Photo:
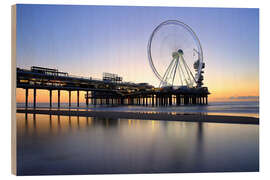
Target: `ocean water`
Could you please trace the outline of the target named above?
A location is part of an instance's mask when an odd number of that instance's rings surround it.
[[[165,121],[141,120],[99,118],[72,116],[62,116],[31,114],[17,113],[17,171],[18,175],[38,175],[61,174],[96,174],[119,173],[152,173],[221,172],[236,172],[259,171],[259,125],[216,123]],[[220,106],[224,109],[223,105]]]
[[[184,106],[152,107],[151,105],[147,106],[119,106],[97,105],[95,106],[90,104],[87,108],[85,103],[81,103],[79,108],[76,107],[78,103],[72,103],[72,109],[77,109],[82,110],[89,109],[87,110],[110,111],[129,111],[152,112],[165,112],[188,113],[202,113],[216,115],[221,115],[240,116],[255,117],[259,118],[259,101],[233,101],[229,102],[211,102],[207,105],[190,105]],[[46,103],[37,103],[37,108],[48,108],[50,104]],[[68,103],[61,103],[61,109],[68,109]],[[17,107],[20,108],[25,107],[25,103],[17,103]],[[57,103],[53,103],[53,107],[57,109]],[[29,103],[28,107],[32,107],[34,105],[31,103]]]

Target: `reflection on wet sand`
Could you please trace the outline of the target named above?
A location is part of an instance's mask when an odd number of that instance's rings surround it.
[[[153,133],[160,128],[168,134],[172,133],[175,138],[183,133],[188,135],[191,141],[196,141],[196,147],[194,148],[196,151],[194,155],[200,159],[202,159],[204,146],[203,140],[204,132],[203,133],[204,123],[201,122],[189,124],[183,123],[173,122],[163,121],[165,122],[157,121],[148,121],[138,120],[112,119],[104,118],[102,119],[94,117],[67,116],[53,115],[40,115],[38,122],[36,119],[36,114],[29,114],[25,113],[25,121],[24,125],[25,133],[29,136],[47,134],[53,133],[55,134],[68,133],[76,131],[86,130],[95,127],[110,128],[114,128],[118,126],[123,127],[128,125],[128,128],[145,128],[145,126],[151,126],[152,131]],[[195,130],[196,134],[190,134],[187,132],[185,132],[185,129],[190,127],[198,129]],[[49,116],[48,121],[46,116]]]
[[[51,132],[53,130],[54,132],[59,131],[67,131],[71,129],[76,130],[97,126],[101,126],[103,127],[110,128],[114,126],[120,125],[120,123],[125,124],[125,122],[128,122],[129,124],[134,126],[135,124],[139,125],[140,124],[140,120],[130,120],[122,122],[120,121],[122,120],[114,119],[109,119],[105,118],[101,119],[100,118],[98,119],[94,117],[89,117],[71,116],[49,115],[37,115],[39,116],[39,120],[36,119],[37,114],[31,114],[25,113],[24,116],[24,124],[22,124],[22,121],[18,121],[18,126],[23,128],[18,128],[20,129],[18,130],[23,129],[29,133],[32,133],[36,131],[39,133],[47,132]],[[129,123],[132,122],[132,124]]]
[[[259,166],[258,141],[258,126],[238,124],[229,124],[194,122],[160,121],[150,120],[117,119],[89,117],[71,116],[29,114],[17,113],[18,161],[19,174],[75,174],[108,173],[139,173],[162,172],[190,172],[257,171]],[[44,167],[41,171],[39,167]]]
[[[22,121],[18,121],[19,130],[23,129],[31,133],[35,132],[38,133],[50,132],[53,130],[54,132],[59,131],[57,132],[63,131],[63,132],[71,130],[78,130],[98,126],[105,128],[112,128],[117,126],[121,126],[127,125],[131,128],[139,127],[143,124],[144,125],[150,125],[154,129],[159,128],[161,122],[164,126],[162,127],[170,128],[167,121],[162,122],[155,120],[150,121],[140,120],[128,119],[130,120],[122,119],[103,118],[89,117],[71,116],[49,115],[38,115],[39,119],[38,121],[35,114],[31,114],[25,113],[24,124],[22,124]],[[198,125],[198,137],[200,140],[203,133],[203,122],[193,123]],[[171,124],[175,124],[177,128],[177,122],[169,122]],[[186,125],[182,123],[183,127]]]

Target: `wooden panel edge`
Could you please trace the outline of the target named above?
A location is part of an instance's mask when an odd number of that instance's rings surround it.
[[[16,8],[17,10],[16,5],[12,5],[11,8],[11,170],[12,174],[17,175],[17,140],[16,138],[17,134],[16,129],[17,131],[16,124]]]

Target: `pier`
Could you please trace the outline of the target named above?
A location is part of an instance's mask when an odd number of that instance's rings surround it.
[[[52,99],[53,91],[57,91],[57,107],[60,108],[61,100],[61,91],[68,91],[68,103],[71,108],[71,93],[75,91],[77,94],[77,107],[80,107],[80,92],[85,92],[85,103],[87,107],[89,104],[96,105],[129,105],[152,106],[175,106],[196,104],[203,105],[208,104],[208,95],[210,94],[207,87],[189,88],[185,86],[177,88],[168,87],[162,88],[156,88],[146,83],[135,83],[122,81],[123,78],[115,74],[107,73],[103,73],[103,79],[97,79],[90,77],[83,77],[70,75],[65,72],[61,72],[56,69],[54,69],[32,66],[30,70],[26,69],[17,68],[17,88],[21,88],[25,89],[25,107],[28,108],[29,90],[33,90],[33,107],[36,108],[37,90],[48,90],[49,96],[49,105],[52,109]]]

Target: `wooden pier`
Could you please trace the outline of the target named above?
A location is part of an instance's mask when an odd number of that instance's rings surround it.
[[[61,91],[68,91],[68,104],[71,108],[71,93],[75,91],[77,94],[77,107],[80,107],[80,93],[81,91],[85,92],[85,103],[87,107],[89,104],[96,105],[130,105],[153,106],[175,106],[197,104],[201,105],[208,104],[208,97],[209,93],[207,87],[193,88],[181,87],[177,89],[169,88],[156,88],[146,83],[138,83],[122,82],[122,78],[116,77],[112,80],[108,79],[107,77],[102,79],[96,79],[83,77],[71,76],[64,72],[60,72],[56,69],[52,69],[39,67],[32,67],[31,70],[17,68],[17,88],[21,88],[25,89],[25,107],[28,108],[29,90],[33,89],[33,107],[36,108],[37,90],[48,90],[49,96],[49,107],[52,108],[52,99],[53,91],[57,91],[57,107],[60,108],[61,100]]]

